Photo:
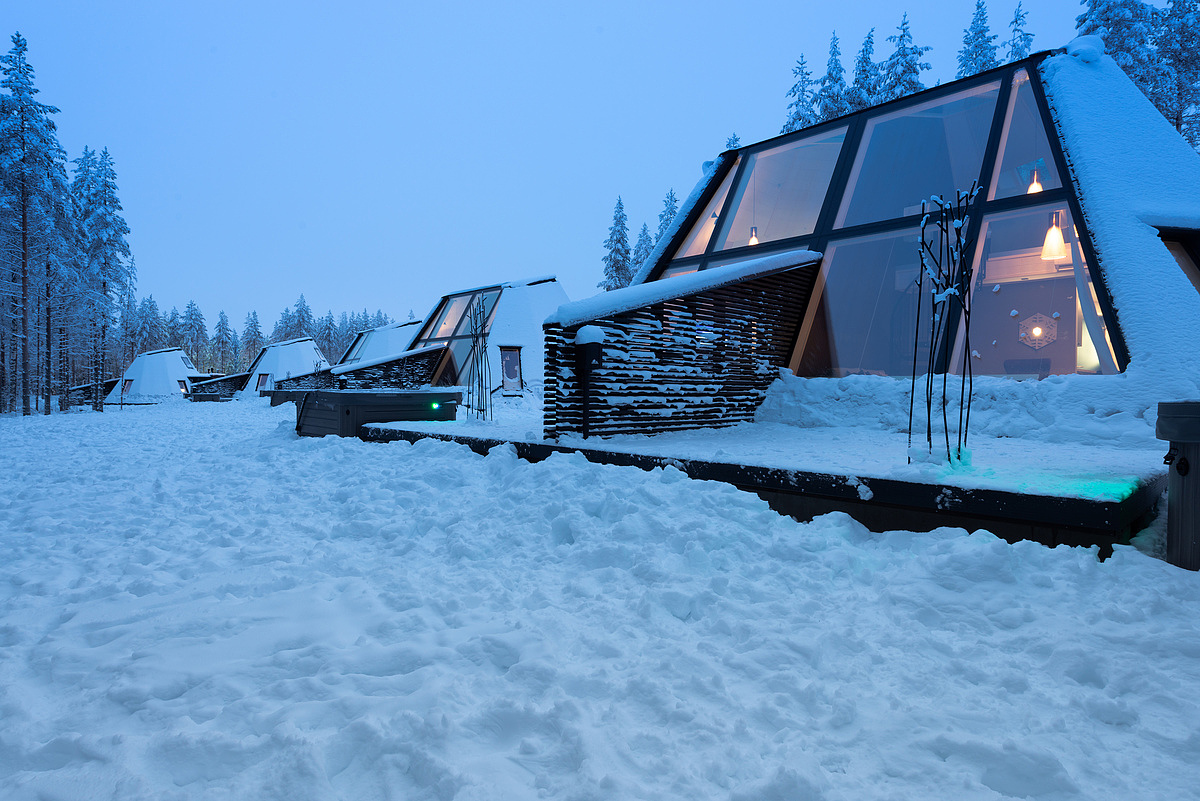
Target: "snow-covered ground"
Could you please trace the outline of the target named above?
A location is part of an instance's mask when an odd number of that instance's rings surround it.
[[[530,466],[502,447],[485,458],[445,442],[377,444],[294,436],[292,407],[248,402],[184,404],[0,421],[0,797],[20,799],[707,799],[860,801],[864,799],[1200,799],[1200,578],[1122,546],[1104,563],[1092,551],[1016,544],[959,531],[871,534],[841,514],[799,525],[727,485],[691,481],[672,468],[647,473],[560,455]]]

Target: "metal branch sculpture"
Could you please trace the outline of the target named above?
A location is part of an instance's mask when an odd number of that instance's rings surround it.
[[[918,304],[914,337],[912,380],[909,413],[909,433],[910,463],[919,350],[922,328],[922,308],[928,303],[929,352],[925,372],[926,432],[927,454],[933,454],[933,419],[935,398],[938,394],[937,375],[941,376],[940,403],[947,458],[951,463],[962,461],[968,434],[973,383],[972,355],[970,338],[972,265],[963,259],[972,244],[967,238],[970,222],[970,209],[981,187],[974,181],[969,191],[957,191],[953,203],[935,195],[922,203],[921,239],[919,246],[920,267],[916,281]],[[964,346],[961,354],[957,441],[952,449],[947,404],[948,377],[956,365],[951,364],[953,352],[940,354],[938,345],[944,341],[947,329],[956,318],[961,320]],[[945,360],[939,365],[939,356]]]
[[[472,345],[467,374],[467,406],[470,413],[483,420],[491,419],[490,365],[487,356],[487,315],[481,299],[470,306],[468,322]]]

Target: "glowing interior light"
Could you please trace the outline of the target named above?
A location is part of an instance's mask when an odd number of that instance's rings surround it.
[[[1067,253],[1059,219],[1060,213],[1056,211],[1050,213],[1048,229],[1045,236],[1041,256],[1041,260],[1054,261],[1067,258]]]
[[[1032,194],[1042,192],[1043,190],[1042,184],[1038,181],[1038,174],[1037,170],[1033,170],[1031,177],[1031,181],[1027,190],[1027,194]]]
[[[1031,332],[1032,336],[1035,338],[1040,338],[1043,334],[1043,329],[1040,327],[1034,327]]]
[[[753,246],[758,244],[759,242],[757,235],[757,227],[752,225],[748,245]]]

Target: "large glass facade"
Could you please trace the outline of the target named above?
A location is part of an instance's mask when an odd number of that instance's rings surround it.
[[[455,383],[465,377],[462,373],[469,361],[473,347],[471,324],[474,310],[481,306],[486,330],[490,328],[496,305],[501,293],[499,286],[446,297],[441,302],[422,333],[413,343],[412,349],[441,344],[448,345],[451,359],[443,367],[439,379],[441,383]]]
[[[746,166],[732,201],[715,248],[718,251],[812,234],[846,133],[845,127],[831,132],[751,154],[746,159]]]
[[[922,201],[933,195],[952,196],[956,190],[968,190],[973,182],[978,180],[1001,83],[991,83],[871,119],[867,124],[836,223],[838,228],[919,214]]]
[[[974,373],[1022,377],[1074,373],[1113,373],[1122,368],[1125,352],[1102,286],[1098,287],[1071,214],[1070,190],[1031,61],[911,99],[864,110],[845,120],[743,148],[671,261],[656,268],[659,279],[806,248],[824,254],[792,359],[793,370],[804,376],[841,376],[860,373],[909,375],[914,365],[914,336],[918,373],[930,367],[957,369],[970,351]],[[915,277],[919,258],[916,216],[932,195],[950,198],[974,185],[981,187],[969,215],[967,254],[973,265],[971,338],[969,349],[962,320],[949,321],[932,361],[928,330],[918,333]],[[1170,248],[1199,289],[1200,278],[1192,252],[1172,241]]]

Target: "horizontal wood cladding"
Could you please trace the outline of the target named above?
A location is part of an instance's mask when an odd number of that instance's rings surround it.
[[[546,351],[544,426],[546,436],[642,433],[730,425],[751,420],[768,387],[787,364],[816,274],[816,265],[808,265],[680,297],[568,327],[552,324],[544,326]],[[575,334],[584,325],[596,326],[604,331],[600,362],[581,377]]]
[[[428,351],[383,363],[346,372],[337,376],[326,370],[304,376],[283,379],[275,382],[275,389],[281,391],[310,390],[364,390],[387,389],[416,389],[430,384],[437,366],[445,353],[443,349]]]
[[[222,398],[231,398],[238,391],[242,389],[249,377],[249,372],[224,376],[218,379],[194,383],[192,388],[194,394],[211,395],[216,395]]]

